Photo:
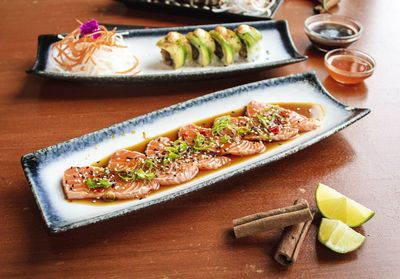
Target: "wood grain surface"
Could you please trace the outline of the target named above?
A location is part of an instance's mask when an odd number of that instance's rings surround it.
[[[285,1],[276,15],[276,19],[288,19],[294,41],[300,52],[310,56],[308,61],[273,70],[231,78],[174,84],[157,84],[134,86],[84,84],[45,80],[25,73],[25,69],[32,66],[36,52],[36,39],[39,34],[47,33],[68,32],[76,27],[75,18],[83,20],[97,18],[100,22],[154,26],[171,26],[212,23],[200,18],[174,16],[126,9],[122,3],[110,0],[32,1],[2,1],[0,9],[0,194],[0,278],[357,278],[399,278],[400,270],[400,207],[400,126],[399,53],[400,35],[398,31],[400,5],[399,1],[343,0],[334,13],[350,16],[361,22],[365,28],[363,36],[354,46],[372,55],[377,61],[376,73],[363,83],[355,86],[341,86],[329,78],[323,64],[323,55],[312,48],[303,31],[304,20],[311,15],[314,3],[310,1]],[[159,205],[119,218],[56,235],[49,235],[20,166],[20,158],[23,154],[76,137],[133,117],[214,91],[249,82],[314,69],[330,93],[349,105],[372,108],[372,113],[352,126],[329,138],[285,159],[167,203]],[[295,199],[304,197],[315,207],[314,192],[317,182],[324,182],[376,211],[376,216],[359,229],[367,238],[365,244],[356,252],[345,255],[335,254],[317,242],[316,235],[320,216],[316,218],[305,241],[296,264],[289,268],[280,267],[272,258],[279,241],[281,231],[277,230],[238,240],[232,236],[232,219],[242,216],[292,204]]]

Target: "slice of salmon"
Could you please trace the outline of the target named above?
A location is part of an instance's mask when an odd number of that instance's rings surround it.
[[[222,116],[215,119],[213,125],[213,130],[217,136],[221,136],[226,135],[232,137],[242,136],[241,135],[238,129],[246,128],[250,120],[250,118],[246,116],[242,116],[234,117],[227,115],[223,116]],[[217,127],[222,123],[224,123],[221,127]],[[221,128],[223,127],[227,127],[222,129]]]
[[[108,164],[108,168],[112,171],[122,171],[136,168],[137,167],[142,164],[146,160],[146,156],[142,153],[136,151],[132,151],[124,149],[121,149],[114,153],[111,157]]]
[[[203,134],[207,139],[211,141],[211,144],[207,151],[213,153],[220,155],[229,154],[237,156],[244,156],[257,154],[265,151],[265,145],[260,142],[253,142],[236,137],[231,139],[227,142],[221,140],[221,136],[212,136],[212,129],[208,128],[203,128]],[[180,131],[182,131],[180,134],[183,138],[186,141],[190,144],[197,135],[202,127],[193,124],[184,126]],[[243,118],[239,118],[232,120],[237,123],[247,121],[247,117]],[[221,162],[226,160],[224,159],[220,159]],[[221,131],[223,135],[225,131]]]
[[[231,143],[224,144],[221,150],[223,154],[229,154],[237,156],[247,156],[256,154],[264,152],[266,148],[263,142],[259,141],[255,142],[247,140],[238,140]]]
[[[181,138],[191,145],[194,143],[194,140],[198,134],[200,134],[208,138],[212,137],[212,129],[199,126],[195,124],[189,124],[180,128],[178,132],[178,137]]]
[[[194,178],[198,173],[199,169],[196,164],[181,163],[177,162],[173,162],[163,169],[158,172],[156,180],[161,186],[165,186],[181,184],[190,180]]]
[[[172,143],[170,139],[166,137],[159,137],[155,139],[150,141],[147,145],[145,152],[146,155],[149,156],[160,156],[165,150],[165,148],[171,146]]]
[[[115,174],[106,174],[104,168],[89,166],[87,167],[71,167],[64,172],[63,183],[63,189],[67,199],[71,200],[92,199],[103,199],[107,200],[143,198],[150,192],[159,188],[159,183],[155,180],[150,181],[142,180],[138,180],[130,182],[125,181]],[[88,179],[93,179],[95,178],[107,178],[111,183],[111,187],[107,188],[100,188],[90,189],[85,182]]]
[[[230,157],[212,155],[201,153],[203,154],[197,154],[199,155],[194,154],[195,162],[200,170],[212,170],[217,169],[225,165],[229,164],[231,161]]]
[[[266,141],[270,142],[275,141],[283,141],[287,140],[292,139],[298,135],[299,134],[299,130],[291,127],[284,127],[280,129],[278,133],[273,135],[268,139],[259,135],[260,134],[249,134],[244,136],[245,139],[253,141]]]
[[[321,122],[319,120],[311,118],[308,118],[294,111],[288,110],[287,109],[289,116],[289,120],[292,126],[293,127],[299,129],[300,132],[305,132],[317,129],[321,126]]]
[[[246,115],[250,117],[253,116],[263,110],[267,108],[273,106],[270,104],[268,104],[260,102],[253,100],[251,102],[250,101],[246,107]]]
[[[159,189],[160,185],[155,179],[151,180],[138,180],[130,182],[126,182],[119,178],[119,181],[112,191],[107,191],[107,196],[110,199],[116,199],[120,200],[127,199],[140,199],[147,196],[151,192]]]
[[[246,115],[251,117],[261,112],[266,109],[273,107],[279,108],[280,112],[285,112],[287,116],[292,127],[299,130],[299,132],[305,132],[317,129],[321,126],[321,122],[317,119],[309,118],[289,109],[280,108],[279,106],[274,106],[270,104],[263,103],[256,101],[251,101],[246,108]]]

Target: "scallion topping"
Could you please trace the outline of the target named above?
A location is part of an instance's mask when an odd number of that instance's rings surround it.
[[[231,116],[228,115],[220,118],[216,120],[213,126],[212,131],[213,135],[216,136],[220,136],[224,135],[223,131],[226,130],[232,130],[232,125],[230,124]]]
[[[89,189],[102,188],[108,188],[112,186],[112,184],[110,180],[106,178],[92,178],[94,179],[89,178],[85,180],[85,184],[87,185]]]
[[[130,182],[128,181],[143,180],[151,180],[155,178],[155,173],[148,170],[146,171],[141,168],[130,171],[126,171],[118,173],[118,176],[125,181]]]
[[[229,141],[230,139],[231,138],[227,135],[225,135],[220,138],[220,142],[223,144]]]
[[[197,151],[201,151],[208,150],[211,146],[211,141],[207,140],[205,136],[198,133],[195,138],[194,140],[194,144],[193,148]]]

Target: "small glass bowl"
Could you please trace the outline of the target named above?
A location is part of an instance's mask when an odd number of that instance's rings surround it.
[[[365,79],[369,77],[373,74],[376,64],[375,60],[369,55],[361,51],[353,49],[335,49],[325,54],[324,61],[326,69],[327,67],[328,72],[332,78],[340,83],[345,84],[354,84],[361,83]]]
[[[345,17],[336,15],[324,14],[318,14],[310,17],[306,19],[304,26],[304,30],[309,39],[315,47],[322,51],[326,52],[333,49],[340,48],[345,48],[347,47],[359,39],[362,33],[363,29],[362,25],[356,21],[352,19]],[[330,24],[342,25],[347,28],[352,30],[354,34],[346,36],[334,37],[318,33],[313,30],[316,26],[326,24]]]

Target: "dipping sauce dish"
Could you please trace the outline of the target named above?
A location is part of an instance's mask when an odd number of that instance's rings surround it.
[[[337,81],[343,84],[356,84],[361,82],[365,79],[372,75],[376,64],[374,59],[369,55],[361,51],[352,49],[338,49],[330,51],[326,54],[324,59],[325,65],[331,77]]]
[[[358,40],[361,35],[363,28],[361,24],[349,18],[336,15],[320,14],[309,17],[305,20],[304,30],[309,39],[315,47],[324,52],[338,48],[345,48]]]

